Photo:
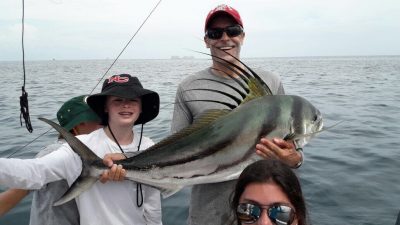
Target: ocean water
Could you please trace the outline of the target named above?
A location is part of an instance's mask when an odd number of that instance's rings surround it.
[[[303,165],[297,172],[301,181],[308,208],[309,215],[313,224],[333,224],[394,225],[400,209],[400,93],[399,89],[400,77],[400,56],[363,56],[359,57],[309,57],[287,58],[250,58],[243,61],[253,68],[259,67],[281,75],[287,94],[299,95],[309,99],[322,113],[326,127],[342,121],[339,125],[318,135],[304,149],[306,158]],[[44,146],[53,142],[57,135],[53,130],[33,141],[50,127],[36,118],[41,117],[55,119],[55,113],[64,101],[74,96],[90,93],[112,62],[108,60],[88,60],[86,61],[34,61],[26,63],[27,78],[26,89],[29,95],[29,107],[34,130],[32,134],[19,124],[19,98],[23,81],[21,62],[0,62],[0,157],[6,157],[13,153],[13,157],[24,158],[31,158]],[[119,60],[109,74],[128,73],[138,76],[145,86],[160,93],[161,99],[161,113],[156,119],[145,126],[145,134],[157,142],[168,135],[172,113],[175,91],[179,81],[189,75],[210,65],[210,59],[187,59],[185,60]],[[163,200],[163,220],[165,225],[175,225],[186,224],[185,217],[187,210],[189,188],[170,199]],[[0,224],[28,224],[31,196],[27,198],[0,220]],[[100,91],[101,84],[93,92]]]

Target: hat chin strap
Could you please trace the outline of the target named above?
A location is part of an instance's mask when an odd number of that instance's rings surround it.
[[[137,202],[136,202],[138,207],[141,207],[143,205],[144,199],[143,201],[143,196],[142,185],[139,183],[137,183],[137,195],[136,193],[137,198]],[[115,137],[115,136],[112,131],[111,127],[108,124],[107,126],[114,140],[123,154],[125,153],[119,143]],[[141,142],[142,140],[143,128],[143,124],[141,124],[141,129],[139,141],[137,149],[138,152],[140,149]],[[139,197],[140,195],[140,199],[139,201]]]
[[[120,145],[112,131],[112,130],[109,124],[108,123],[107,127],[109,130],[114,140],[118,146],[122,153],[125,153],[121,146]]]

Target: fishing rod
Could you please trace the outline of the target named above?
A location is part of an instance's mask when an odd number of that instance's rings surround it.
[[[104,74],[99,80],[97,84],[95,86],[91,91],[90,94],[94,93],[93,92],[114,65],[119,58],[132,41],[137,34],[141,29],[146,22],[155,10],[161,2],[163,0],[159,0],[158,2],[153,8],[149,14],[136,31],[118,55],[107,70]]]
[[[119,58],[132,41],[137,34],[138,33],[149,18],[161,2],[161,0],[158,1],[158,2],[153,8],[149,14],[136,31],[115,59],[107,70],[99,80],[95,86],[91,91],[90,94],[94,93],[93,92],[114,65]],[[137,193],[136,191],[137,202],[136,200],[137,207],[141,207],[143,204],[143,197],[142,188],[141,184],[137,183]],[[141,139],[143,131],[143,125],[142,123],[141,135],[140,139]],[[114,138],[115,142],[119,145],[118,141]],[[139,196],[141,197],[140,199],[139,201]],[[140,143],[139,141],[139,145],[140,147]],[[138,149],[139,151],[139,146]]]
[[[22,147],[16,150],[6,157],[9,158],[26,147],[34,142],[46,134],[53,129],[51,128],[49,129],[45,132],[41,134],[31,141],[26,144]]]
[[[90,94],[94,93],[93,92],[109,71],[114,65],[119,58],[135,37],[136,36],[143,26],[153,13],[157,7],[158,7],[162,0],[159,0],[145,19],[129,40],[107,70],[104,74],[99,80],[95,87],[91,90]],[[43,133],[27,144],[20,148],[16,150],[8,156],[6,157],[8,158],[15,154],[34,142],[41,137],[49,132],[52,128],[50,128],[50,129]],[[23,60],[24,72],[24,83],[23,90],[24,92],[25,80],[25,64]],[[26,108],[25,108],[28,114],[28,120],[29,118],[29,110],[27,106],[27,99],[26,100]],[[23,1],[23,13],[24,11],[24,0]],[[23,25],[24,23],[24,12],[23,14]],[[27,94],[25,91],[26,95],[25,94],[26,98],[27,98]],[[30,124],[30,119],[29,121],[29,126]],[[22,107],[21,105],[21,109],[22,111]]]

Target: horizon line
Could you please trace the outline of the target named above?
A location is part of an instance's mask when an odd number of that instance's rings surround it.
[[[251,59],[274,58],[327,58],[350,57],[400,57],[400,53],[399,55],[329,55],[295,56],[267,56],[263,57],[259,56],[253,57],[241,57],[241,59]],[[205,57],[183,56],[179,56],[173,55],[175,56],[171,56],[168,58],[121,58],[118,60],[197,60],[210,59],[209,57]],[[50,59],[38,59],[26,60],[25,58],[25,62],[44,61],[87,61],[108,60],[113,60],[115,59],[107,58],[102,58],[76,59],[59,59],[54,58]],[[18,60],[12,59],[2,59],[4,60],[0,60],[0,62],[21,62],[22,60],[23,59]]]

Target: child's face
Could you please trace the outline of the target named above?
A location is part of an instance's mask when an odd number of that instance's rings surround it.
[[[109,119],[108,123],[111,125],[124,126],[133,126],[135,122],[138,118],[141,112],[141,99],[139,98],[132,99],[122,98],[114,96],[108,96],[106,101],[105,110],[108,114],[108,119]]]
[[[102,127],[99,122],[91,121],[86,121],[88,122],[83,122],[75,126],[73,129],[75,135],[88,134]]]

